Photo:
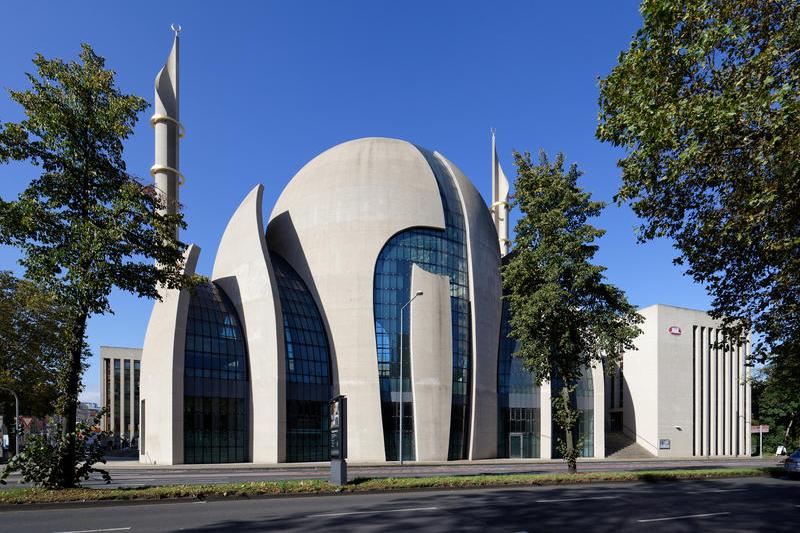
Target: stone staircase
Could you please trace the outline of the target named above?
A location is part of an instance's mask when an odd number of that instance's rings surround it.
[[[647,451],[630,437],[620,431],[618,432],[607,432],[605,435],[605,441],[606,457],[610,459],[624,460],[633,459],[643,459],[654,458],[654,455]]]

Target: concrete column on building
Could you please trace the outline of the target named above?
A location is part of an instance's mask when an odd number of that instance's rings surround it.
[[[734,345],[731,343],[727,345],[726,354],[725,374],[726,392],[726,398],[725,402],[726,408],[726,426],[725,430],[726,448],[726,455],[733,455],[733,441],[735,422],[735,407],[732,400],[733,396],[733,391],[732,366],[733,362],[733,353]]]
[[[719,344],[715,350],[717,363],[717,436],[716,440],[717,444],[717,455],[725,455],[725,355],[725,340],[722,336],[722,332],[717,329],[717,341]]]
[[[256,463],[275,463],[284,461],[286,440],[285,345],[283,323],[277,284],[266,244],[262,210],[264,186],[259,184],[250,191],[230,220],[220,242],[214,265],[212,278],[224,291],[236,309],[247,345],[251,387],[249,457]]]
[[[750,367],[747,363],[747,358],[750,352],[750,341],[749,339],[744,342],[745,350],[744,349],[745,366],[745,407],[746,417],[745,424],[746,446],[746,456],[752,456],[752,440],[751,436],[752,418],[751,403],[752,399],[751,380],[751,372]]]
[[[703,358],[703,377],[702,375],[703,389],[702,401],[703,407],[703,415],[702,432],[703,446],[702,455],[710,455],[710,411],[711,413],[710,404],[710,360],[711,356],[709,347],[711,328],[703,328],[702,337],[703,342],[702,346]]]
[[[602,362],[598,362],[590,368],[593,384],[593,400],[594,422],[593,428],[594,434],[594,458],[605,458],[605,413],[604,409],[605,387],[605,383]]]
[[[551,387],[550,381],[543,381],[540,386],[540,455],[542,459],[548,459],[552,458],[552,410]]]
[[[710,455],[717,455],[718,451],[717,449],[718,435],[717,429],[718,419],[718,409],[719,405],[718,398],[718,369],[718,350],[716,346],[718,339],[718,330],[714,329],[709,338],[710,343],[709,350],[709,357],[710,366],[709,370],[710,390],[709,402],[710,408],[709,430],[710,436],[709,443]]]
[[[190,299],[189,289],[179,290],[170,289],[162,291],[162,299],[154,304],[146,332],[141,363],[140,393],[147,405],[145,432],[146,448],[140,450],[140,462],[147,464],[183,464],[184,394],[184,373],[186,326]],[[195,245],[189,245],[184,255],[184,275],[194,275],[200,249]]]
[[[703,418],[702,403],[702,395],[703,391],[702,382],[702,327],[695,326],[693,329],[694,340],[693,344],[694,374],[694,419],[695,421],[693,429],[694,445],[694,456],[702,456],[702,422]]]
[[[414,432],[417,461],[446,461],[448,456],[452,395],[453,366],[452,361],[452,327],[449,277],[432,274],[414,264],[412,268],[411,287],[412,296],[416,291],[423,291],[423,295],[410,304],[410,358],[411,388],[413,399]]]
[[[736,370],[737,400],[737,427],[738,455],[742,456],[746,456],[746,435],[745,430],[746,422],[744,372],[744,348],[741,344],[737,344],[737,366]]]

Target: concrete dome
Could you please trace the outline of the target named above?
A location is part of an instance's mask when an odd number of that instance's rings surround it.
[[[457,167],[438,153],[428,152],[406,141],[386,138],[364,138],[343,143],[327,150],[310,161],[289,182],[273,208],[266,233],[268,248],[283,257],[301,277],[313,295],[327,325],[332,345],[334,382],[340,389],[333,392],[345,394],[360,407],[350,412],[351,456],[363,461],[385,461],[379,389],[373,298],[376,262],[383,248],[392,237],[411,228],[446,229],[443,199],[432,164],[452,182],[453,198],[462,214],[469,268],[469,300],[471,308],[470,347],[472,362],[469,457],[490,457],[496,451],[495,432],[482,437],[474,432],[486,426],[496,417],[496,396],[495,391],[500,310],[499,249],[493,224],[485,202],[472,184]]]

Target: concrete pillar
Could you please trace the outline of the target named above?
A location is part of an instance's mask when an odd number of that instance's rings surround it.
[[[724,341],[720,330],[717,330],[716,341],[719,343],[715,349],[716,373],[716,391],[715,395],[716,411],[716,455],[724,455],[724,404],[724,345],[720,346]]]
[[[745,363],[745,406],[744,406],[746,414],[745,423],[746,447],[746,455],[748,456],[752,455],[752,445],[751,430],[752,422],[751,399],[751,374],[750,367],[746,365],[746,358],[750,351],[750,342],[748,339],[745,343],[744,355]]]
[[[452,327],[449,277],[432,274],[414,264],[412,268],[411,287],[412,296],[416,291],[423,291],[423,295],[417,298],[410,305],[410,364],[416,461],[446,461],[448,456],[452,395],[453,366],[452,361]]]
[[[702,422],[703,418],[702,401],[703,388],[702,385],[702,360],[702,333],[703,328],[695,326],[693,330],[694,339],[693,343],[694,381],[694,422],[693,433],[694,443],[694,456],[702,456],[702,446],[703,442],[702,435]]]
[[[703,425],[702,429],[703,437],[703,455],[710,455],[711,451],[710,444],[711,431],[710,430],[710,416],[711,411],[710,404],[710,375],[711,363],[710,365],[711,354],[709,349],[711,328],[703,328],[703,343],[702,347],[703,355],[703,399]]]
[[[710,366],[709,370],[710,390],[710,417],[709,421],[710,443],[710,455],[717,455],[718,451],[717,449],[718,435],[717,431],[718,415],[718,406],[717,389],[718,375],[717,371],[718,359],[718,351],[716,347],[716,343],[718,339],[718,330],[713,329],[709,339],[710,343],[709,352],[709,360]]]
[[[543,381],[540,387],[540,455],[541,459],[548,459],[552,458],[552,413],[551,384],[549,381]]]

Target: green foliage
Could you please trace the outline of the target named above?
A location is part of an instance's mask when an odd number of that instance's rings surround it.
[[[738,338],[753,329],[755,357],[763,362],[783,344],[800,346],[800,165],[800,3],[794,0],[645,0],[641,7],[643,25],[608,77],[600,82],[598,139],[626,149],[626,156],[619,161],[623,182],[615,200],[629,203],[643,220],[640,230],[641,241],[666,236],[673,238],[680,254],[675,263],[688,265],[688,274],[707,287],[712,298],[712,316],[723,319],[729,337]]]
[[[63,360],[64,354],[62,335],[65,328],[64,309],[56,303],[52,295],[40,289],[36,284],[24,279],[18,279],[9,272],[0,270],[0,369],[0,386],[9,388],[18,394],[24,414],[42,416],[52,413],[52,406],[58,395],[57,385],[59,362]],[[0,391],[0,412],[6,415],[14,415],[14,401],[11,395]]]
[[[569,400],[569,391],[573,390],[584,368],[605,362],[609,369],[616,364],[625,350],[633,348],[633,340],[640,332],[638,325],[642,319],[620,289],[606,282],[604,276],[605,268],[592,262],[598,247],[594,241],[605,233],[588,223],[589,218],[598,216],[605,204],[595,201],[576,184],[581,174],[574,164],[565,170],[563,154],[558,154],[551,163],[544,152],[540,152],[538,164],[534,164],[529,153],[514,153],[517,171],[512,206],[520,209],[522,215],[516,226],[513,250],[502,270],[504,293],[510,304],[511,336],[519,341],[517,355],[539,383],[557,377],[564,383],[566,395],[554,397],[554,418],[567,435],[568,457],[573,455],[572,430],[580,415]]]
[[[123,141],[129,137],[140,113],[147,107],[144,99],[121,93],[115,85],[115,72],[105,69],[104,59],[96,55],[89,45],[83,44],[79,60],[67,62],[38,55],[32,60],[38,71],[27,76],[32,88],[22,91],[10,91],[10,98],[22,106],[26,118],[19,123],[0,123],[0,162],[23,161],[42,170],[14,202],[0,199],[0,243],[20,247],[27,278],[49,292],[63,308],[66,325],[62,337],[68,358],[60,367],[58,412],[64,415],[65,439],[74,434],[77,402],[85,354],[86,321],[94,314],[110,312],[109,295],[114,287],[144,297],[159,298],[159,287],[179,288],[189,282],[182,274],[182,256],[185,246],[174,238],[177,227],[184,227],[181,215],[161,215],[163,200],[152,188],[143,186],[127,172],[123,156]],[[68,455],[63,456],[64,482],[69,483],[74,445],[58,447]]]
[[[764,454],[773,454],[779,445],[784,445],[789,453],[800,448],[800,397],[797,393],[800,388],[800,362],[797,357],[775,357],[770,364],[764,367],[754,379],[752,384],[753,424],[765,424],[770,426],[770,432],[763,435]]]
[[[69,434],[59,432],[56,436],[32,435],[27,437],[25,449],[17,455],[11,458],[0,477],[0,483],[5,484],[8,476],[17,470],[21,475],[21,481],[45,488],[71,487],[79,484],[81,480],[88,480],[92,472],[100,473],[107,484],[111,481],[110,474],[105,470],[93,467],[97,463],[105,463],[105,444],[109,437],[108,433],[100,430],[99,425],[104,411],[97,415],[91,423],[82,422],[77,424],[75,433]],[[67,479],[63,479],[65,474],[61,464],[63,456],[70,456],[74,458]],[[66,453],[66,447],[73,447],[72,453]]]

